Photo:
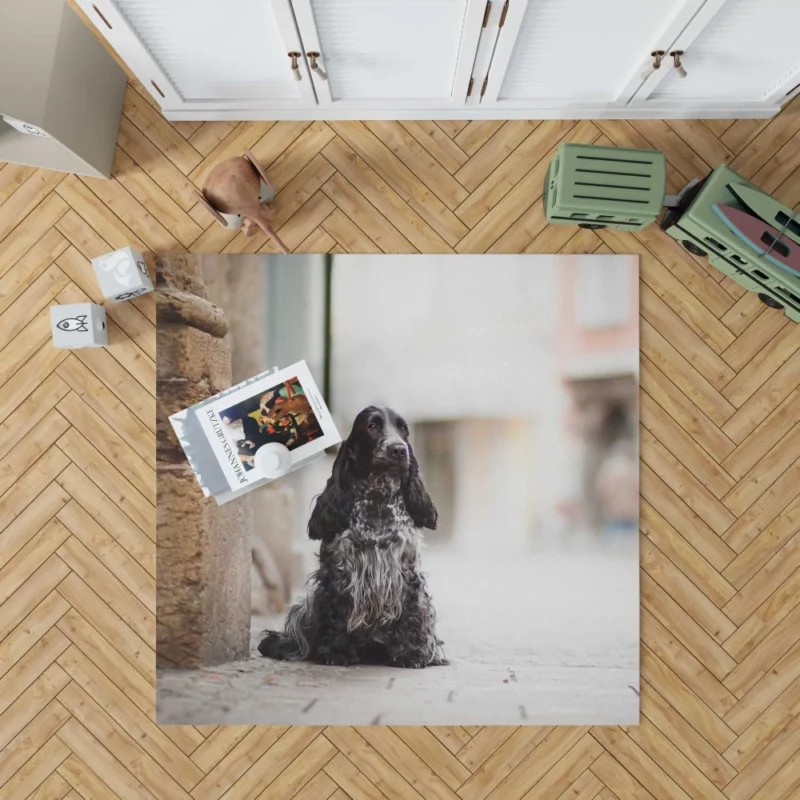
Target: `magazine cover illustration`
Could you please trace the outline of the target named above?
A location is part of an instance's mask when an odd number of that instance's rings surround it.
[[[283,445],[290,453],[289,472],[309,459],[323,454],[324,450],[340,442],[341,438],[305,361],[301,361],[283,369],[251,379],[171,417],[173,426],[190,416],[194,418],[215,462],[225,479],[226,487],[209,486],[210,494],[227,496],[227,491],[238,493],[253,488],[268,479],[258,468],[256,454],[259,448],[271,444]],[[198,459],[187,452],[200,481],[204,486],[209,474]],[[187,436],[186,426],[177,431],[182,442]]]

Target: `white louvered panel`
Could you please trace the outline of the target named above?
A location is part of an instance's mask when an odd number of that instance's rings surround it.
[[[449,99],[451,95],[467,0],[311,0],[312,10],[333,100]]]
[[[633,68],[640,63],[643,53],[649,52],[648,45],[680,10],[682,2],[661,0],[529,0],[498,99],[522,100],[531,98],[606,101],[614,100]]]
[[[688,76],[681,80],[673,70],[651,95],[651,99],[680,100],[687,98],[717,100],[731,98],[741,101],[758,101],[788,79],[800,62],[800,0],[728,0],[709,24],[687,48],[683,61]]]
[[[291,78],[286,50],[268,0],[147,0],[116,0],[116,5],[157,63],[185,100],[246,99],[297,100],[297,89]]]

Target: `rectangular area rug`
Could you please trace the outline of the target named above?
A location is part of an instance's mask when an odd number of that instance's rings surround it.
[[[162,724],[505,725],[636,725],[639,713],[638,454],[638,258],[618,255],[528,256],[261,255],[164,257],[158,260],[158,547],[157,721]],[[207,468],[198,468],[200,447],[226,463],[220,473],[240,482],[222,497],[210,489]],[[203,435],[176,424],[182,411],[193,407],[208,416]],[[221,391],[227,401],[204,404]],[[272,382],[262,373],[279,368]]]

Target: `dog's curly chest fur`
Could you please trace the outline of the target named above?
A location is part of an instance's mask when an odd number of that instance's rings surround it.
[[[283,631],[267,631],[258,649],[264,656],[290,660],[306,659],[330,665],[375,664],[417,668],[447,663],[434,629],[435,614],[420,567],[421,528],[436,529],[437,513],[419,475],[419,469],[408,439],[408,425],[393,410],[371,406],[357,415],[352,432],[339,451],[329,481],[316,502],[309,523],[309,537],[320,541],[319,568],[309,577],[304,595],[289,609]]]
[[[368,490],[354,501],[352,524],[331,543],[331,564],[335,582],[342,594],[350,597],[352,604],[347,622],[348,632],[370,627],[379,628],[398,619],[401,615],[408,587],[414,583],[413,576],[418,566],[421,541],[421,532],[414,524],[404,505],[398,484],[396,490],[385,492]]]

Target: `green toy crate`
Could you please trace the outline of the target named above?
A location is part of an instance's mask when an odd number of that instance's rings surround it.
[[[549,166],[544,183],[543,200],[548,222],[558,224],[575,224],[585,228],[611,228],[623,230],[640,230],[655,222],[662,209],[666,193],[666,160],[663,153],[653,150],[629,149],[580,144],[566,143],[561,145]]]
[[[707,256],[712,265],[745,288],[756,293],[767,306],[784,310],[787,316],[795,322],[800,322],[800,278],[762,258],[744,241],[731,231],[713,209],[714,204],[725,204],[747,211],[726,186],[730,183],[746,185],[760,192],[760,189],[727,166],[720,166],[703,181],[681,194],[678,207],[669,209],[660,223],[662,230],[682,244],[685,249],[697,256]]]

